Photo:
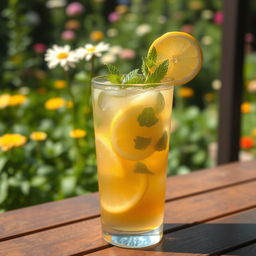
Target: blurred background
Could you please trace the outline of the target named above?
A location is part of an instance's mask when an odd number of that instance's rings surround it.
[[[216,162],[216,138],[219,91],[221,84],[219,77],[220,69],[221,45],[223,16],[221,0],[210,1],[196,0],[119,0],[115,1],[99,0],[82,0],[78,1],[58,0],[1,0],[0,34],[1,38],[0,59],[0,171],[0,211],[3,211],[91,192],[97,191],[97,177],[93,125],[89,94],[90,78],[90,63],[83,62],[71,71],[72,82],[69,84],[61,69],[49,70],[44,60],[46,50],[56,44],[60,46],[67,45],[74,49],[89,43],[96,44],[103,42],[110,44],[110,49],[95,61],[95,75],[106,74],[106,68],[102,63],[115,63],[123,73],[140,66],[142,56],[146,55],[148,48],[155,38],[168,31],[183,31],[191,34],[198,39],[203,49],[204,63],[200,73],[191,83],[176,88],[172,124],[171,149],[169,156],[168,175],[186,174],[194,170],[214,166]],[[251,1],[248,16],[244,45],[246,54],[244,66],[244,87],[243,102],[241,106],[242,118],[242,131],[240,143],[240,160],[247,160],[256,157],[256,63],[255,42],[256,1]],[[76,120],[71,118],[75,108]],[[70,97],[70,89],[75,97]]]

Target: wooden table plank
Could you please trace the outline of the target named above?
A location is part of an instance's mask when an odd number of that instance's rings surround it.
[[[46,255],[62,256],[85,252],[91,252],[108,245],[101,239],[100,220],[96,218],[48,230],[14,239],[7,241],[0,242],[0,256],[2,252],[6,256],[12,256],[22,252],[27,256],[34,255],[39,255],[48,256]],[[165,223],[169,224],[164,227],[169,230],[173,230],[193,224],[205,221],[255,206],[256,208],[255,193],[256,181],[229,187],[214,191],[197,195],[166,203],[166,218]],[[45,252],[46,248],[50,249]]]
[[[216,167],[199,171],[193,172],[187,175],[179,176],[172,177],[168,179],[167,184],[167,189],[166,198],[169,199],[177,199],[177,198],[199,193],[209,190],[215,189],[228,186],[239,183],[248,181],[256,178],[256,160],[252,160],[254,161],[237,162]]]
[[[239,246],[248,241],[256,239],[256,209],[252,209],[238,214],[230,215],[230,216],[213,221],[201,224],[178,231],[166,234],[162,242],[157,247],[149,249],[129,250],[113,247],[108,248],[97,252],[97,254],[83,254],[86,255],[90,255],[105,256],[109,255],[114,256],[144,256],[165,255],[178,256],[191,255],[189,256],[215,254],[219,255],[219,252],[235,246]],[[232,255],[231,252],[224,255]],[[250,254],[250,256],[254,256],[256,254]]]
[[[93,193],[95,194],[86,195],[69,199],[48,203],[0,214],[0,240],[23,235],[23,234],[30,233],[72,223],[78,221],[99,216],[98,199],[98,193]],[[256,161],[234,163],[202,171],[194,172],[192,174],[181,176],[169,177],[167,183],[167,200],[175,200],[179,198],[189,196],[211,190],[232,185],[250,180],[256,179]]]
[[[95,216],[99,216],[99,212],[98,193],[95,193],[86,195],[63,200],[56,202],[52,202],[35,206],[29,207],[0,214],[0,241],[5,238],[11,237],[15,236],[19,234],[24,234],[28,232],[32,232],[39,229],[46,229],[50,226],[51,227],[57,226],[64,223],[70,223]]]
[[[256,254],[256,243],[252,244],[248,246],[243,247],[239,249],[231,251],[221,255],[222,256],[229,256],[227,255],[232,256],[255,256]]]

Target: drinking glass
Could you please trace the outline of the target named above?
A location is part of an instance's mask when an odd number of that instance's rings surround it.
[[[92,79],[92,95],[97,163],[102,229],[104,240],[116,246],[128,248],[138,248],[151,246],[158,243],[163,235],[163,227],[166,174],[168,158],[173,92],[173,87],[169,83],[141,84],[132,84],[126,85],[110,83],[104,75]]]

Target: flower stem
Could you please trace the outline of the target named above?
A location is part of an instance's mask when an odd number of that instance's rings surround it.
[[[71,83],[69,73],[66,71],[64,71],[65,77],[67,81],[67,91],[71,100],[73,103],[73,107],[70,108],[70,110],[72,118],[72,125],[73,129],[75,129],[78,116],[77,115],[77,106],[74,94],[73,93],[71,87]],[[77,139],[74,139],[75,156],[75,160],[74,169],[78,176],[80,174],[81,164],[79,163],[81,163],[83,159],[79,143]]]
[[[65,76],[67,83],[67,91],[70,98],[73,103],[73,107],[70,108],[71,113],[73,121],[73,126],[74,128],[76,123],[77,117],[77,112],[75,98],[71,88],[71,84],[69,75],[67,71],[64,71]]]
[[[94,68],[95,60],[95,56],[93,55],[90,61],[90,80],[93,78],[94,74]]]

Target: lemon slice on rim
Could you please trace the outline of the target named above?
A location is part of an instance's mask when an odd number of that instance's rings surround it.
[[[111,140],[112,146],[119,156],[126,159],[136,161],[144,159],[152,154],[155,150],[154,146],[162,135],[163,127],[163,123],[161,115],[158,114],[155,107],[155,102],[156,96],[154,96],[150,93],[146,93],[140,96],[126,107],[121,109],[117,113],[114,117],[111,124]]]
[[[140,201],[144,194],[147,188],[148,180],[147,175],[134,173],[132,168],[129,169],[130,166],[123,166],[122,162],[119,158],[113,151],[112,147],[107,138],[102,135],[96,134],[96,142],[97,158],[99,178],[100,197],[101,207],[107,212],[116,214],[125,212],[132,208]]]
[[[194,37],[187,33],[181,32],[168,32],[155,40],[149,48],[149,53],[154,46],[157,53],[157,63],[159,64],[168,58],[169,62],[169,65],[167,73],[164,79],[171,81],[173,85],[181,85],[186,83],[193,79],[199,72],[201,68],[203,59],[201,47],[197,41]]]

